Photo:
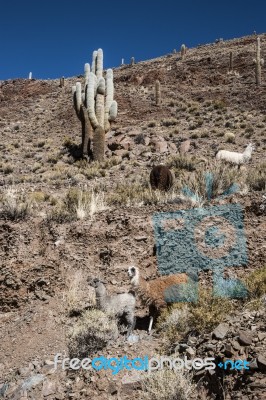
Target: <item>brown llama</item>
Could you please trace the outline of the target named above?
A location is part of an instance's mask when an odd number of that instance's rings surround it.
[[[173,183],[173,176],[169,168],[165,166],[161,165],[157,166],[154,166],[150,174],[150,180],[151,188],[154,190],[158,189],[162,191],[167,191],[172,187]]]

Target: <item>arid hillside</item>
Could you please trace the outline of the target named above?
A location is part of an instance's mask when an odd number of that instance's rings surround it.
[[[63,87],[58,80],[30,80],[20,79],[0,81],[0,307],[0,398],[16,400],[36,399],[118,399],[184,400],[189,399],[226,399],[265,400],[266,384],[266,239],[266,71],[263,65],[261,71],[261,85],[257,85],[255,73],[256,35],[190,48],[183,57],[178,52],[114,69],[114,97],[118,104],[118,114],[105,138],[105,159],[102,163],[81,159],[81,125],[73,105],[72,86],[79,81],[84,84],[83,76],[65,78]],[[108,292],[114,294],[127,292],[131,288],[127,270],[130,265],[138,266],[142,277],[148,282],[160,276],[158,257],[161,244],[155,237],[153,218],[156,214],[211,207],[230,206],[239,204],[243,211],[243,229],[247,250],[247,261],[241,266],[236,262],[224,271],[224,278],[242,280],[247,290],[245,298],[212,297],[213,273],[211,268],[202,269],[199,274],[199,297],[197,302],[180,302],[162,311],[149,336],[149,308],[137,298],[135,334],[127,340],[123,330],[114,318],[97,309],[91,281],[95,276],[105,281]],[[248,360],[250,370],[196,370],[188,374],[157,371],[147,378],[148,372],[123,370],[114,376],[110,370],[95,371],[55,369],[53,360],[57,352],[70,357],[138,357],[162,355],[174,357],[214,357],[217,364],[226,360]],[[159,164],[167,165],[174,175],[174,185],[167,193],[150,189],[149,178],[152,167]],[[242,153],[250,142],[255,147],[250,160],[240,167],[215,159],[216,152],[223,149]],[[261,56],[266,58],[266,33],[261,38]],[[206,185],[206,177],[209,173],[212,178],[211,194]],[[154,94],[157,79],[160,83],[159,98]],[[185,255],[177,260],[181,267],[187,263]],[[81,68],[84,63],[91,60],[80,60]],[[226,225],[224,233],[230,235]]]

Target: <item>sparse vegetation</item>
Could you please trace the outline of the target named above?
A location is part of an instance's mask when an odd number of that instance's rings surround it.
[[[254,309],[258,309],[263,306],[263,303],[265,303],[266,289],[266,266],[263,267],[258,269],[257,269],[247,276],[244,280],[245,283],[248,290],[248,302],[246,305],[247,308]]]
[[[166,127],[173,126],[177,124],[178,124],[178,120],[175,118],[171,118],[167,119],[164,119],[161,121],[161,125]]]
[[[80,359],[91,356],[98,351],[103,349],[110,341],[117,339],[118,335],[118,329],[115,320],[101,311],[96,309],[92,309],[83,313],[83,314],[69,332],[68,339],[69,354],[71,358],[78,358]]]
[[[248,172],[246,181],[251,190],[258,191],[262,191],[266,189],[266,162],[258,164],[255,168],[250,168]]]
[[[186,400],[190,398],[195,390],[195,386],[192,382],[192,377],[182,371],[162,370],[161,371],[157,371],[150,374],[145,377],[142,383],[142,395],[144,400]]]
[[[221,165],[216,165],[207,170],[206,167],[197,168],[197,170],[192,172],[188,177],[181,177],[181,186],[188,188],[189,191],[194,194],[193,197],[194,201],[203,204],[208,201],[224,194],[230,195],[229,194],[239,190],[239,189],[244,182],[243,177],[240,171],[233,169],[226,165],[220,164]]]
[[[0,217],[6,219],[17,220],[26,218],[29,214],[30,210],[30,202],[26,192],[23,190],[19,190],[13,186],[9,186],[4,188],[0,195]]]
[[[235,134],[231,132],[226,132],[224,135],[225,142],[230,143],[235,143]]]

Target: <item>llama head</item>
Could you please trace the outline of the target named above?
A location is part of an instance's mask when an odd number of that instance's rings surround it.
[[[137,285],[138,284],[139,276],[139,272],[138,268],[134,266],[130,266],[128,269],[128,274],[130,278],[131,282],[133,285]]]
[[[104,284],[106,283],[98,278],[95,278],[90,281],[88,280],[90,285],[96,289],[100,289],[104,288]]]
[[[251,152],[255,150],[255,144],[250,142],[247,146],[246,149],[246,151]]]

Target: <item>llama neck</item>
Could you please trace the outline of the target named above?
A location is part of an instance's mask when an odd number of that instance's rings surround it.
[[[243,154],[246,156],[250,157],[252,152],[252,149],[249,145],[245,150]]]
[[[243,154],[244,160],[247,161],[251,158],[252,148],[248,146],[245,150]]]
[[[104,287],[101,287],[99,291],[99,288],[96,292],[96,302],[97,306],[101,308],[105,303],[106,297],[106,291]]]
[[[137,270],[135,274],[131,279],[131,283],[134,288],[137,288],[139,286],[140,280],[139,271]]]

